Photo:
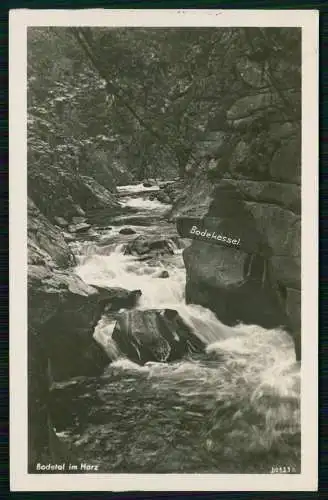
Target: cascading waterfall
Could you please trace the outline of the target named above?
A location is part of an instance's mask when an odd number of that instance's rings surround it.
[[[256,325],[240,325],[229,327],[220,322],[212,312],[198,305],[185,305],[184,289],[186,279],[181,250],[175,245],[174,255],[162,257],[156,262],[143,261],[134,256],[124,254],[125,241],[135,238],[136,234],[122,238],[116,227],[100,237],[111,241],[105,245],[89,242],[73,243],[78,262],[76,273],[89,284],[124,288],[130,290],[139,289],[143,292],[136,307],[140,309],[175,309],[207,347],[205,355],[170,363],[148,363],[144,366],[135,365],[121,354],[111,337],[116,320],[103,316],[95,329],[95,338],[103,344],[114,361],[108,366],[101,389],[97,389],[106,408],[110,408],[111,421],[101,425],[90,425],[83,439],[75,435],[75,445],[90,443],[90,461],[101,448],[93,442],[96,437],[100,443],[116,440],[115,454],[122,457],[116,462],[108,458],[110,471],[124,471],[124,463],[130,464],[128,471],[163,472],[195,471],[204,472],[224,471],[245,472],[245,462],[248,468],[264,460],[263,471],[267,472],[274,462],[275,453],[287,460],[297,471],[299,456],[298,446],[300,423],[300,378],[299,367],[295,360],[293,345],[287,333],[279,329],[268,330]],[[160,217],[168,207],[155,200],[127,196],[141,191],[140,186],[125,186],[120,189],[124,195],[121,199],[123,205],[136,208],[141,212],[156,212]],[[134,227],[138,234],[148,234],[157,227]],[[171,460],[164,459],[160,450],[164,447]],[[159,274],[164,268],[170,275],[164,279]],[[121,450],[124,439],[131,443]],[[138,420],[137,429],[132,424]]]

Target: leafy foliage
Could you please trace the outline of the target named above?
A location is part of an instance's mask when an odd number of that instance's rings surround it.
[[[28,29],[28,117],[29,169],[36,169],[60,166],[74,172],[93,176],[109,186],[128,177],[139,179],[149,176],[184,176],[187,163],[195,156],[195,146],[209,131],[227,127],[226,112],[239,98],[269,91],[275,96],[274,104],[284,120],[300,120],[300,96],[295,97],[295,91],[300,91],[300,31],[296,29],[276,28],[178,28],[171,29],[132,28],[47,28]]]

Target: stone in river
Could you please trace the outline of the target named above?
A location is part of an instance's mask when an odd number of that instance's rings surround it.
[[[164,271],[161,271],[158,277],[161,278],[168,278],[169,276],[169,274],[167,270],[162,270]]]
[[[105,293],[105,295],[109,301],[105,308],[105,312],[114,311],[124,308],[128,308],[136,306],[138,300],[142,294],[141,290],[138,289],[130,291],[119,287],[111,287],[103,286],[101,287],[94,285],[91,286],[96,289],[101,293]]]
[[[136,232],[135,230],[129,227],[124,227],[126,228],[122,228],[119,232],[120,234],[127,235],[135,234]]]
[[[150,310],[135,310],[125,311],[119,315],[118,319],[115,326],[112,337],[120,349],[129,359],[138,364],[142,365],[150,361],[157,362],[168,362],[180,359],[184,356],[191,352],[202,352],[205,346],[175,310],[171,309],[152,309]]]
[[[173,255],[175,246],[171,239],[164,238],[157,236],[152,237],[140,235],[132,241],[128,243],[125,249],[125,254],[143,256],[147,254],[160,254]]]
[[[73,234],[65,232],[63,232],[63,237],[66,242],[71,242],[75,240],[75,238]]]
[[[154,197],[158,200],[158,201],[164,204],[170,204],[171,202],[170,197],[165,192],[161,191]]]
[[[69,232],[74,233],[78,233],[87,231],[91,226],[90,224],[85,223],[82,223],[78,224],[71,224],[68,228]]]

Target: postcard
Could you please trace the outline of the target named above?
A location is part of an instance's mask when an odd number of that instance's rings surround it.
[[[309,10],[17,10],[10,11],[10,466],[12,491],[313,491],[317,490],[318,342],[317,321],[318,257],[318,12]]]

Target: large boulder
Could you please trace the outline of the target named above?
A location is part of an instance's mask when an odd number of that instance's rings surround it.
[[[28,366],[29,428],[28,432],[29,446],[28,469],[30,473],[35,473],[36,463],[72,463],[80,461],[74,455],[57,436],[53,427],[53,404],[50,390],[54,382],[77,376],[99,376],[110,361],[105,351],[93,338],[95,327],[103,314],[135,305],[141,293],[137,290],[132,292],[119,288],[105,288],[89,286],[67,268],[75,264],[75,260],[59,228],[53,225],[37,208],[33,202],[29,199],[28,209]]]
[[[164,204],[170,204],[171,202],[171,200],[168,194],[166,194],[164,190],[160,190],[159,192],[155,194],[153,199],[157,199],[160,202]]]
[[[123,227],[119,232],[120,234],[127,235],[131,235],[136,233],[137,232],[133,229],[129,227]]]
[[[170,255],[174,254],[175,246],[172,240],[164,237],[154,236],[155,237],[141,235],[136,238],[127,244],[125,248],[125,254],[139,256],[152,255],[150,256],[159,255]]]
[[[75,259],[70,250],[64,238],[61,230],[57,227],[50,223],[48,219],[43,215],[32,200],[28,198],[28,264],[37,265],[59,266],[66,268],[75,264]]]
[[[120,288],[98,287],[88,285],[76,275],[63,271],[50,269],[43,266],[29,266],[28,288],[29,330],[37,332],[38,340],[42,345],[46,357],[50,360],[52,368],[52,374],[55,380],[60,380],[82,375],[91,376],[99,375],[110,361],[104,350],[93,338],[94,330],[101,317],[104,313],[134,306],[141,294],[141,290],[128,291]]]
[[[158,362],[167,362],[180,359],[185,355],[191,352],[201,352],[204,348],[202,341],[198,338],[186,323],[182,320],[177,311],[169,309],[162,310],[134,310],[125,312],[120,315],[115,326],[112,337],[122,352],[131,360],[142,365],[149,361]]]
[[[243,118],[248,117],[257,113],[264,110],[266,111],[273,106],[278,102],[279,98],[278,94],[268,91],[270,92],[257,93],[238,99],[230,108],[227,112],[227,116],[228,120],[235,120]]]
[[[264,72],[262,67],[260,63],[251,60],[247,57],[243,56],[245,57],[240,57],[236,64],[236,68],[239,72],[240,76],[247,84],[253,88],[259,88],[259,89],[263,88],[266,82],[265,72]]]
[[[220,320],[231,325],[241,322],[258,324],[268,328],[284,326],[293,335],[297,360],[300,355],[300,304],[301,276],[301,241],[300,188],[297,184],[263,180],[259,181],[244,179],[223,178],[212,191],[210,204],[204,217],[182,216],[177,219],[177,228],[180,236],[196,239],[183,253],[187,273],[186,290],[186,301],[207,307],[216,313]],[[206,238],[207,233],[221,234],[238,241],[237,246]],[[198,235],[191,229],[197,227]],[[197,214],[197,207],[193,214]]]
[[[78,276],[62,271],[49,269],[43,266],[29,266],[28,285],[29,328],[35,330],[51,363],[53,376],[57,380],[79,375],[96,375],[101,373],[109,361],[103,350],[93,338],[94,329],[109,302],[110,297],[106,290],[100,291],[84,283]]]
[[[287,318],[281,308],[279,290],[271,284],[267,258],[257,255],[250,255],[238,249],[227,248],[195,240],[189,247],[184,250],[183,255],[187,273],[186,292],[186,299],[187,303],[199,304],[212,310],[223,323],[230,325],[234,325],[240,322],[251,324],[259,324],[267,328],[274,327],[287,324]]]
[[[50,388],[52,384],[51,369],[51,365],[43,346],[36,331],[30,328],[28,339],[28,473],[35,473],[37,463],[56,463],[60,464],[64,463],[73,463],[79,461],[73,451],[62,441],[57,436],[54,429],[51,409],[52,409]]]
[[[292,211],[296,214],[301,214],[301,189],[299,185],[288,183],[284,183],[273,181],[257,181],[245,179],[235,179],[223,178],[220,184],[223,187],[235,187],[240,193],[243,200],[248,201],[253,201],[259,203],[269,203],[274,204]]]
[[[83,233],[87,231],[91,228],[91,225],[87,223],[83,222],[75,224],[73,224],[69,225],[68,229],[70,233]]]

